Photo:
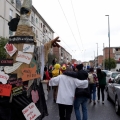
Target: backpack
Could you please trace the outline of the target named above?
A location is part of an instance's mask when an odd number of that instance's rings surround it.
[[[88,75],[89,83],[91,84],[95,83],[95,81],[94,77],[92,73],[89,73]]]

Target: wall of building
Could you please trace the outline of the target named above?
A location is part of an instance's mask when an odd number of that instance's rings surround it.
[[[0,32],[0,36],[9,38],[9,36],[11,36],[15,34],[15,32],[12,33],[14,34],[9,34],[9,30],[8,23],[10,21],[10,17],[11,19],[16,17],[16,14],[20,15],[19,11],[20,11],[21,5],[20,1],[21,3],[22,0],[0,0],[0,28],[1,28]],[[33,6],[32,9],[32,11],[30,17],[30,24],[33,28],[33,30],[35,34],[37,42],[37,45],[40,46],[40,45],[45,43],[51,40],[54,36],[54,32],[44,19],[42,17]],[[12,16],[11,14],[10,10],[11,12],[12,10]],[[32,19],[32,15],[33,17],[33,22]],[[43,30],[43,26],[45,26],[44,28]],[[11,1],[12,1],[14,2],[12,3]],[[17,9],[16,7],[17,5]]]

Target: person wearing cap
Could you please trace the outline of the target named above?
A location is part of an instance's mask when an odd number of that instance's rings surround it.
[[[54,66],[54,70],[52,72],[52,77],[56,77],[61,74],[62,74],[61,70],[60,69],[61,66],[59,66],[61,65],[56,63]],[[58,86],[53,86],[53,101],[56,102],[57,96]]]
[[[74,109],[76,117],[76,120],[86,120],[88,119],[87,106],[88,97],[89,99],[90,97],[89,87],[85,88],[76,88],[75,95],[74,105]],[[72,77],[77,78],[80,80],[84,80],[88,79],[88,74],[87,72],[83,70],[83,64],[78,64],[76,67],[77,72],[76,70],[76,72],[72,71],[68,71],[67,73],[67,71],[62,74],[64,74]],[[82,108],[82,115],[83,113],[82,117],[79,110],[80,104]]]
[[[75,90],[77,87],[80,88],[87,88],[88,86],[88,80],[80,80],[76,78],[70,77],[63,74],[61,75],[60,75],[56,77],[51,78],[51,80],[49,82],[49,86],[58,86],[58,90],[57,99],[56,103],[58,103],[59,113],[60,120],[70,120],[73,107],[74,99]],[[67,68],[66,71],[70,71],[73,69],[71,68]]]

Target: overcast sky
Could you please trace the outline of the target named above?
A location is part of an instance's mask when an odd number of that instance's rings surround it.
[[[105,47],[109,47],[108,36],[108,17],[104,15],[109,15],[110,23],[110,41],[111,47],[118,46],[116,47],[120,46],[120,0],[33,0],[33,5],[37,10],[40,14],[55,32],[54,37],[59,36],[61,41],[61,43],[60,43],[75,59],[83,61],[88,61],[93,59],[94,57],[94,50],[95,52],[95,57],[97,54],[97,44],[95,43],[98,43],[98,55],[103,55],[103,42]]]

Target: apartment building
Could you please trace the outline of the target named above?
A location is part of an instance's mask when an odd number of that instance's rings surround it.
[[[69,53],[61,46],[60,48],[56,47],[53,48],[53,54],[55,54],[55,55],[57,59],[57,60],[60,64],[65,63],[71,62],[72,58],[72,55]]]
[[[9,38],[9,36],[12,36],[16,33],[11,31],[10,31],[8,26],[8,22],[13,18],[20,17],[20,10],[23,0],[0,0],[0,28],[1,28],[0,32],[0,36],[7,38]],[[40,46],[40,45],[45,43],[51,40],[52,38],[53,40],[54,35],[54,31],[52,29],[43,18],[34,7],[33,5],[32,7],[32,11],[30,17],[30,25],[31,25],[37,41],[37,45]]]

